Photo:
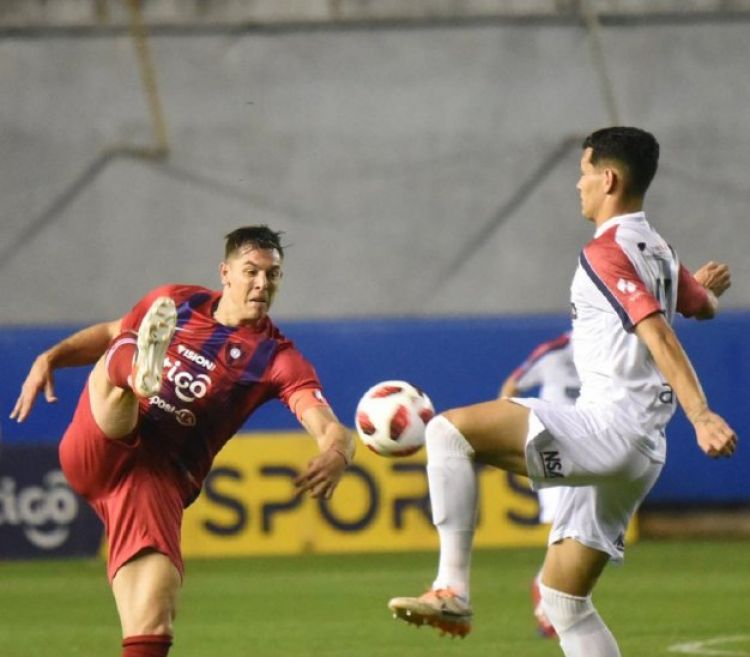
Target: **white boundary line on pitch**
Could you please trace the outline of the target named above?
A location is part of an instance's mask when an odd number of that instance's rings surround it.
[[[729,643],[746,642],[750,643],[750,635],[735,635],[733,636],[721,636],[706,640],[676,644],[669,646],[668,651],[676,653],[705,656],[744,657],[750,657],[750,645],[747,649],[735,650],[729,650],[713,647]]]

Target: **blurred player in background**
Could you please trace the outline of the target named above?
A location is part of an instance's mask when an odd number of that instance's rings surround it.
[[[548,402],[563,404],[574,404],[580,392],[580,382],[574,363],[569,331],[557,337],[539,344],[529,355],[504,381],[499,392],[499,397],[516,397],[538,387],[538,398]],[[547,618],[542,608],[539,582],[541,574],[541,569],[532,581],[531,594],[534,615],[540,636],[550,638],[557,636],[553,626]],[[537,491],[539,507],[539,523],[550,525],[553,521],[562,487],[547,487]]]
[[[571,287],[572,337],[575,365],[581,381],[581,394],[574,406],[527,398],[501,399],[448,411],[432,419],[427,428],[428,479],[434,522],[441,540],[438,573],[431,589],[420,597],[396,597],[388,603],[394,616],[418,625],[427,623],[448,633],[464,636],[470,631],[472,614],[469,596],[469,569],[478,497],[474,460],[529,477],[537,488],[564,485],[549,538],[540,587],[543,609],[558,634],[562,651],[568,657],[620,657],[618,644],[591,601],[592,590],[608,561],[623,561],[625,531],[629,521],[661,472],[666,455],[665,428],[679,401],[695,431],[698,446],[711,459],[734,454],[737,436],[724,419],[711,411],[696,374],[670,324],[675,312],[700,319],[711,319],[718,310],[718,297],[730,286],[728,267],[709,262],[692,275],[679,261],[675,252],[648,223],[643,209],[644,196],[658,165],[659,146],[652,134],[636,128],[616,127],[599,130],[585,138],[577,186],[583,216],[595,224],[595,236],[583,249]]]
[[[42,389],[48,401],[55,401],[53,373],[57,368],[96,363],[60,447],[61,466],[71,486],[88,500],[103,521],[109,545],[108,574],[122,626],[122,657],[165,657],[171,645],[176,604],[184,573],[179,537],[183,511],[198,495],[216,454],[259,405],[275,397],[287,405],[318,444],[320,452],[296,481],[299,493],[308,492],[314,497],[330,497],[355,451],[350,431],[341,425],[324,398],[314,368],[276,328],[267,313],[282,280],[283,250],[278,233],[265,226],[239,228],[227,236],[224,261],[220,264],[221,292],[190,285],[165,285],[150,292],[123,318],[84,329],[36,357],[10,417],[23,422]]]

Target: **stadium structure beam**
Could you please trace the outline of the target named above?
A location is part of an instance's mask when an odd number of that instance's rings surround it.
[[[252,2],[227,2],[223,0],[136,0],[145,21],[154,32],[166,29],[178,30],[233,29],[269,27],[393,23],[412,23],[514,19],[532,20],[575,19],[579,16],[580,0],[408,0],[273,0],[256,0]],[[129,3],[116,0],[57,0],[52,3],[47,0],[4,0],[0,5],[0,31],[6,33],[15,31],[108,29],[127,30],[130,26]],[[589,0],[590,11],[602,19],[668,16],[690,17],[750,14],[750,0]]]

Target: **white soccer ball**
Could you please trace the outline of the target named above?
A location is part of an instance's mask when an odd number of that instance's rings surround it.
[[[432,402],[426,394],[408,382],[397,380],[389,380],[378,383],[365,392],[358,404],[355,416],[356,429],[363,443],[378,455],[392,457],[410,455],[419,450],[425,442],[425,425],[435,414]]]

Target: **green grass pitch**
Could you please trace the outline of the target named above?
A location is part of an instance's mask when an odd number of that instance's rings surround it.
[[[528,598],[528,585],[542,557],[542,549],[510,549],[475,552],[473,574],[474,631],[465,640],[444,638],[430,628],[417,629],[391,619],[385,604],[390,596],[420,594],[432,579],[437,555],[424,553],[317,556],[189,561],[176,627],[176,640],[169,657],[436,657],[460,655],[475,657],[542,657],[562,654],[555,642],[536,638]],[[696,652],[692,654],[750,655],[750,548],[740,541],[644,542],[630,547],[625,567],[608,567],[595,594],[595,603],[619,640],[624,657],[668,656],[670,645],[736,636],[727,652]],[[5,657],[119,657],[119,626],[101,561],[0,562],[0,656]]]

